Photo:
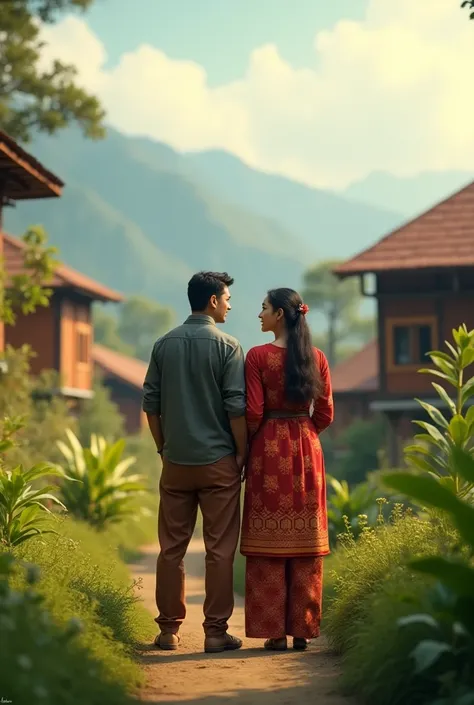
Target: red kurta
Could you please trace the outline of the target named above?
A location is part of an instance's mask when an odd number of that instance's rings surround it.
[[[250,349],[246,359],[247,419],[251,441],[247,472],[241,542],[241,553],[246,556],[261,556],[287,558],[328,555],[329,551],[324,460],[319,435],[333,420],[333,404],[329,369],[326,357],[320,350],[313,349],[322,384],[322,393],[315,402],[312,417],[280,418],[263,418],[266,411],[310,411],[310,406],[291,404],[284,399],[284,366],[286,350],[273,344],[267,344]]]

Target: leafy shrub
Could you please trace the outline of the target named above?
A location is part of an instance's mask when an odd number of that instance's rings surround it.
[[[8,468],[12,469],[19,465],[27,467],[43,462],[56,463],[61,457],[55,442],[64,436],[66,429],[75,427],[75,421],[69,413],[65,400],[59,397],[51,397],[51,389],[58,386],[55,373],[45,372],[38,378],[33,378],[30,374],[30,358],[35,355],[27,345],[16,350],[10,346],[5,349],[4,358],[8,364],[8,372],[0,375],[0,435],[6,418],[21,418],[26,422],[17,434],[18,442],[10,451],[5,461]]]
[[[337,440],[337,445],[345,449],[343,454],[331,462],[334,469],[332,473],[337,479],[346,480],[351,486],[363,483],[367,478],[367,473],[378,469],[380,462],[380,452],[386,441],[386,423],[383,417],[378,417],[373,420],[356,420],[346,429],[342,432]]]
[[[449,529],[441,522],[435,523],[423,520],[405,513],[399,505],[393,509],[391,522],[380,526],[375,529],[363,525],[360,537],[357,541],[349,534],[334,554],[332,559],[334,596],[330,601],[325,618],[328,639],[335,650],[342,653],[351,646],[355,632],[365,619],[370,620],[370,600],[398,568],[405,567],[408,558],[423,555],[442,555],[456,540],[455,532]]]
[[[135,462],[135,457],[122,458],[126,443],[123,439],[110,444],[102,437],[91,435],[90,448],[84,448],[73,432],[68,429],[67,434],[69,445],[60,440],[57,444],[66,460],[68,476],[79,482],[61,484],[61,488],[63,500],[71,513],[100,529],[104,528],[107,524],[119,521],[138,510],[133,502],[138,496],[146,492],[147,488],[143,481],[143,476],[138,474],[132,475],[125,474]]]
[[[117,405],[111,399],[111,390],[102,384],[102,377],[97,371],[94,375],[93,387],[94,395],[92,399],[85,400],[81,408],[78,420],[78,435],[80,442],[84,445],[88,443],[92,434],[102,436],[109,442],[113,442],[124,436],[124,419]]]
[[[327,475],[328,484],[332,491],[328,497],[328,517],[329,531],[331,544],[335,545],[338,536],[346,531],[349,525],[354,536],[359,535],[359,515],[367,515],[369,523],[373,523],[377,515],[376,490],[370,487],[368,483],[362,483],[351,490],[346,480],[340,481]]]
[[[90,705],[100,705],[113,702],[117,705],[131,705],[132,700],[127,696],[124,681],[117,672],[117,679],[108,670],[101,659],[93,656],[79,642],[82,623],[75,616],[59,626],[52,618],[43,598],[34,587],[38,574],[33,566],[27,567],[21,590],[12,586],[14,573],[18,571],[18,564],[10,554],[0,554],[0,678],[3,698],[19,705],[35,705],[46,702],[75,705],[80,702]]]

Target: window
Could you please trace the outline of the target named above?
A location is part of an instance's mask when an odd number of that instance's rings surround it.
[[[432,318],[420,319],[392,319],[387,321],[387,341],[388,367],[394,369],[405,369],[410,366],[418,369],[421,364],[431,364],[427,354],[436,347],[437,335],[436,319]]]
[[[77,351],[77,363],[89,363],[89,333],[79,330],[76,335]]]

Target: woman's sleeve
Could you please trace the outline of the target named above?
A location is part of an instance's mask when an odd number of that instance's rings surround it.
[[[314,404],[314,410],[312,415],[312,419],[317,432],[320,433],[326,429],[334,420],[334,411],[331,380],[328,362],[326,356],[320,351],[318,351],[321,387],[321,391],[320,395]]]
[[[258,355],[254,347],[248,353],[245,363],[246,395],[246,415],[249,439],[257,432],[262,422],[264,411],[264,392],[259,363]]]

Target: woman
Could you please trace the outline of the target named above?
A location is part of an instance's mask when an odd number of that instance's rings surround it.
[[[333,421],[333,405],[329,370],[325,355],[312,346],[310,331],[305,317],[308,309],[297,292],[286,287],[269,291],[259,315],[262,331],[274,333],[274,342],[250,349],[246,359],[247,419],[250,441],[241,543],[241,552],[246,558],[246,636],[252,638],[266,638],[265,648],[271,650],[286,650],[287,635],[292,636],[294,649],[306,649],[310,639],[319,636],[322,598],[322,557],[329,553],[324,462],[319,435]]]

